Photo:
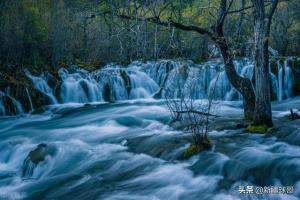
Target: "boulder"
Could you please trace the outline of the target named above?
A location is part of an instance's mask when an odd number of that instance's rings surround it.
[[[39,163],[44,161],[47,155],[53,156],[55,154],[56,150],[55,148],[51,147],[44,143],[41,143],[33,150],[29,152],[29,153],[25,159],[23,165],[22,172],[22,176],[25,177],[32,176],[34,170]]]

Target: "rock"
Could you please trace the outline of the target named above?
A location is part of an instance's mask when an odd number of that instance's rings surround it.
[[[293,111],[293,109],[290,109],[290,115],[287,117],[291,120],[293,120],[300,119],[300,117],[298,113]]]
[[[0,100],[2,103],[4,107],[5,112],[1,114],[5,115],[4,114],[6,115],[10,115],[9,116],[18,114],[18,110],[13,101],[10,97],[1,93],[0,96]]]
[[[36,149],[35,149],[28,154],[27,158],[32,162],[36,164],[40,163],[38,162],[44,161],[45,158],[47,154],[47,145],[43,143],[41,144],[39,144]]]
[[[29,153],[25,159],[23,165],[22,177],[27,177],[32,175],[35,168],[39,163],[44,161],[47,155],[53,156],[55,154],[56,150],[56,149],[51,147],[44,143],[41,143],[33,150],[29,152]]]
[[[153,94],[153,98],[156,99],[161,99],[162,98],[162,94],[163,88],[162,86],[158,91]]]
[[[237,130],[238,129],[244,128],[248,127],[244,124],[239,123],[237,124],[236,125]]]
[[[290,64],[291,70],[292,68],[293,80],[293,93],[291,94],[295,95],[293,96],[300,95],[300,59],[294,59],[293,61],[292,59],[292,64]]]
[[[33,110],[31,109],[36,109],[42,107],[43,105],[47,105],[51,103],[50,102],[49,97],[45,95],[35,88],[32,82],[25,74],[23,70],[19,69],[15,69],[15,71],[7,71],[2,73],[0,79],[0,91],[7,91],[8,94],[15,99],[20,102],[24,111],[25,112],[29,112]],[[53,77],[48,79],[50,80],[51,79],[53,83],[55,81],[54,80],[53,76],[49,75],[46,76],[49,77]],[[15,115],[14,111],[12,115]]]
[[[43,108],[42,106],[34,110],[31,114],[40,114],[44,112],[45,112],[44,106]]]
[[[127,74],[125,70],[120,70],[120,75],[122,78],[124,82],[128,96],[128,98],[129,98],[132,87],[129,75]]]
[[[111,89],[109,84],[107,82],[104,86],[103,93],[103,97],[106,102],[114,102],[114,100],[111,94]]]

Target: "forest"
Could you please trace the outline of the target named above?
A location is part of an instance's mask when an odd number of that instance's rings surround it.
[[[245,199],[300,199],[300,4],[300,0],[42,0],[1,0],[0,5],[0,199],[179,199],[228,200]]]

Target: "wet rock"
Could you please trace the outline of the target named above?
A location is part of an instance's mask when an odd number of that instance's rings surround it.
[[[35,164],[37,164],[42,161],[44,161],[45,158],[47,154],[47,145],[43,143],[41,144],[39,144],[36,149],[35,149],[28,154],[27,158],[32,162]]]
[[[33,110],[41,107],[41,106],[50,104],[50,102],[49,97],[43,94],[38,90],[35,88],[31,80],[27,77],[22,69],[15,69],[15,71],[9,71],[1,74],[0,81],[0,91],[6,92],[9,95],[21,103],[24,112],[29,112]],[[15,116],[15,112],[11,112],[13,116],[14,114]],[[47,76],[51,77],[50,75]]]
[[[13,101],[10,97],[3,94],[0,94],[0,100],[3,106],[4,106],[4,110],[2,114],[5,115],[9,115],[9,116],[18,114],[18,110]]]
[[[44,107],[40,107],[36,109],[30,114],[41,114],[41,113],[45,112],[45,111]]]
[[[293,120],[300,119],[300,115],[296,112],[295,113],[293,109],[290,109],[290,115],[286,116],[291,120]]]
[[[300,95],[300,59],[293,59],[291,65],[290,63],[291,70],[292,68],[293,80],[293,94],[294,96],[299,95]]]
[[[29,153],[25,159],[23,165],[22,177],[28,177],[33,175],[34,170],[39,163],[44,161],[47,155],[53,156],[55,154],[56,150],[55,148],[51,147],[44,143],[41,143],[33,150],[29,152]]]
[[[153,98],[156,99],[161,99],[162,98],[162,94],[163,88],[162,86],[155,94],[154,92]]]
[[[106,102],[114,102],[114,100],[111,94],[111,89],[109,84],[107,82],[104,86],[103,93],[103,97]]]
[[[246,125],[241,123],[237,123],[239,124],[236,124],[236,128],[238,129],[245,128],[248,126]]]
[[[122,78],[125,84],[126,90],[129,98],[130,94],[132,87],[131,83],[130,78],[126,72],[127,71],[121,70],[120,71],[120,75]]]

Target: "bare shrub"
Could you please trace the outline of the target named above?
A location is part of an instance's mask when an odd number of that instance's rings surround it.
[[[201,102],[197,102],[193,97],[193,93],[195,92],[195,85],[191,84],[182,84],[182,80],[177,79],[176,84],[173,86],[177,88],[177,96],[174,96],[174,91],[170,89],[166,88],[165,93],[166,104],[170,112],[172,123],[179,122],[181,127],[186,131],[191,133],[193,138],[194,144],[201,148],[209,148],[210,144],[208,137],[208,130],[210,122],[217,116],[213,112],[215,105],[213,101],[215,87],[217,80],[215,81],[214,85],[209,94],[207,99],[199,100]]]

